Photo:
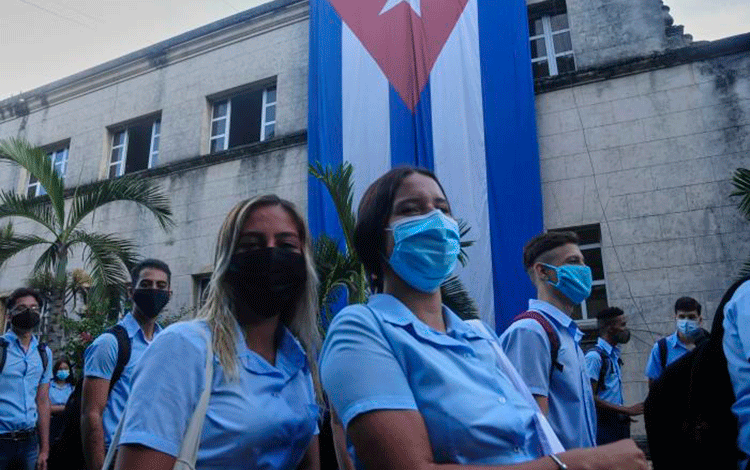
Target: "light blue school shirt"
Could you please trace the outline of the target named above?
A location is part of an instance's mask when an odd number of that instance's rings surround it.
[[[621,369],[619,362],[621,352],[618,347],[612,345],[602,338],[598,338],[597,344],[606,354],[609,358],[605,375],[603,379],[604,384],[599,384],[599,389],[598,398],[612,404],[623,405],[624,403],[622,390]],[[585,355],[585,361],[589,379],[593,381],[599,381],[601,367],[603,366],[601,356],[597,350],[591,349]]]
[[[554,328],[560,340],[560,347],[557,360],[563,367],[562,371],[553,366],[551,359],[551,347],[548,335],[538,321],[531,319],[523,319],[515,322],[501,335],[500,342],[506,354],[526,383],[532,394],[548,397],[549,407],[548,419],[553,429],[566,449],[592,447],[596,445],[596,413],[591,384],[585,366],[585,358],[579,342],[584,335],[570,317],[549,303],[538,300],[529,300],[529,309],[543,314]]]
[[[65,382],[62,386],[59,386],[56,381],[52,380],[50,382],[49,393],[50,401],[51,405],[65,405],[69,397],[73,391],[73,386],[69,383]]]
[[[677,332],[676,332],[666,337],[667,355],[666,365],[668,366],[689,352],[689,349],[679,340]],[[659,351],[658,343],[657,341],[652,348],[645,370],[645,374],[647,378],[654,380],[658,379],[663,372]]]
[[[317,430],[318,410],[310,368],[303,348],[286,328],[281,328],[275,366],[247,347],[239,326],[235,324],[238,379],[229,379],[221,366],[218,356],[214,356],[214,372],[211,395],[201,436],[197,465],[197,469],[244,469],[283,470],[297,468]],[[155,339],[135,371],[133,389],[127,406],[121,444],[138,444],[177,457],[189,420],[192,416],[204,387],[205,375],[206,341],[202,332],[209,336],[207,324],[201,320],[174,324],[166,329]]]
[[[118,424],[131,390],[133,373],[136,365],[141,358],[150,342],[146,338],[133,314],[129,313],[118,323],[124,327],[131,342],[131,355],[119,379],[109,394],[107,404],[103,413],[103,423],[105,446],[108,448]],[[118,345],[116,337],[112,334],[107,333],[99,336],[94,341],[86,350],[84,356],[84,376],[100,378],[110,380],[116,366],[118,353]],[[154,337],[160,333],[161,329],[160,325],[155,325]]]
[[[0,433],[30,429],[37,425],[38,413],[36,401],[37,390],[39,385],[49,383],[52,375],[51,368],[52,355],[51,350],[47,346],[47,368],[43,370],[43,364],[38,349],[38,340],[33,335],[28,348],[25,352],[18,337],[11,329],[2,337],[8,341],[6,363],[0,375]]]
[[[737,416],[739,429],[738,446],[746,455],[750,456],[750,281],[743,283],[735,292],[729,302],[725,305],[723,326],[725,331],[723,341],[723,347],[727,360],[729,374],[732,382],[736,400],[732,407],[733,413]],[[744,469],[748,462],[747,458],[739,467]]]
[[[321,356],[321,380],[331,402],[346,427],[360,414],[378,410],[417,410],[424,419],[436,463],[480,464],[498,465],[525,462],[542,456],[541,445],[533,424],[534,411],[516,390],[510,381],[497,367],[492,344],[497,339],[476,331],[444,306],[443,313],[447,331],[443,333],[430,328],[393,296],[381,294],[370,297],[366,305],[350,305],[336,315],[329,328]]]

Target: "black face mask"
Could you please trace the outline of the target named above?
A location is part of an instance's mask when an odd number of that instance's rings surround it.
[[[39,312],[30,309],[26,307],[19,307],[11,318],[11,325],[20,330],[30,330],[36,327],[40,321],[40,316]]]
[[[161,289],[145,289],[141,288],[133,291],[133,302],[144,316],[150,319],[155,318],[169,301],[169,292]]]
[[[628,343],[631,337],[631,333],[629,329],[626,329],[615,334],[614,336],[614,340],[619,344],[624,344]]]
[[[228,270],[226,274],[226,280],[231,286],[237,303],[242,304],[235,309],[237,314],[241,314],[244,305],[258,317],[269,318],[279,314],[289,313],[296,305],[305,285],[307,278],[305,260],[302,254],[274,247],[257,249],[235,255],[231,258]],[[247,319],[239,318],[240,323]]]

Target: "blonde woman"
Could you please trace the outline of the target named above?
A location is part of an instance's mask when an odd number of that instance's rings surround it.
[[[189,420],[199,400],[205,377],[206,343],[203,334],[210,333],[215,354],[215,366],[210,400],[201,436],[197,469],[319,469],[317,422],[319,412],[316,396],[320,397],[315,360],[320,341],[316,320],[317,306],[317,280],[312,259],[309,233],[304,220],[293,204],[274,195],[267,195],[241,202],[232,209],[219,232],[208,298],[196,320],[172,325],[160,334],[145,353],[135,372],[133,388],[128,402],[116,469],[172,469]]]

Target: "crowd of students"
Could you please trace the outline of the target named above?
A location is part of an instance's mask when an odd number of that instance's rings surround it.
[[[625,312],[613,307],[600,313],[598,345],[585,355],[580,345],[583,334],[572,318],[573,310],[590,295],[592,278],[574,233],[544,233],[527,242],[522,260],[538,295],[500,337],[480,322],[462,320],[442,303],[440,284],[453,272],[461,249],[459,229],[439,179],[424,169],[404,167],[387,172],[368,187],[359,206],[353,244],[371,283],[372,294],[366,304],[349,305],[334,316],[323,344],[317,320],[317,277],[306,220],[293,204],[272,194],[241,201],[230,211],[219,231],[207,301],[195,319],[161,329],[155,321],[171,296],[171,271],[164,262],[148,258],[133,270],[132,311],[86,349],[81,394],[80,449],[88,469],[170,469],[184,461],[200,469],[320,469],[319,423],[324,410],[330,410],[338,465],[343,469],[516,469],[523,470],[582,469],[642,470],[649,467],[645,455],[629,437],[629,418],[643,413],[643,404],[623,405],[619,347],[630,339]],[[7,302],[13,328],[3,337],[9,342],[6,369],[0,373],[0,470],[14,462],[22,468],[44,470],[49,452],[49,415],[58,416],[72,391],[69,361],[59,360],[50,368],[51,351],[39,349],[31,332],[38,322],[40,298],[29,289],[16,291]],[[646,375],[652,379],[698,337],[701,309],[686,301],[677,310],[678,333],[654,346]],[[738,363],[738,403],[745,403],[750,353],[747,325],[738,326],[732,340],[746,363]],[[733,304],[733,318],[748,318],[746,293]],[[750,432],[749,417],[739,405],[741,437]],[[14,382],[12,369],[25,378]]]

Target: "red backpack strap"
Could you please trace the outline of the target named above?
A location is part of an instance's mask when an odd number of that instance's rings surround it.
[[[558,358],[560,347],[560,340],[558,335],[553,326],[546,317],[537,311],[530,310],[522,313],[515,317],[512,322],[513,323],[519,320],[526,319],[531,319],[536,321],[541,325],[548,337],[551,348],[551,358],[553,366],[562,372],[564,366],[558,362]]]

